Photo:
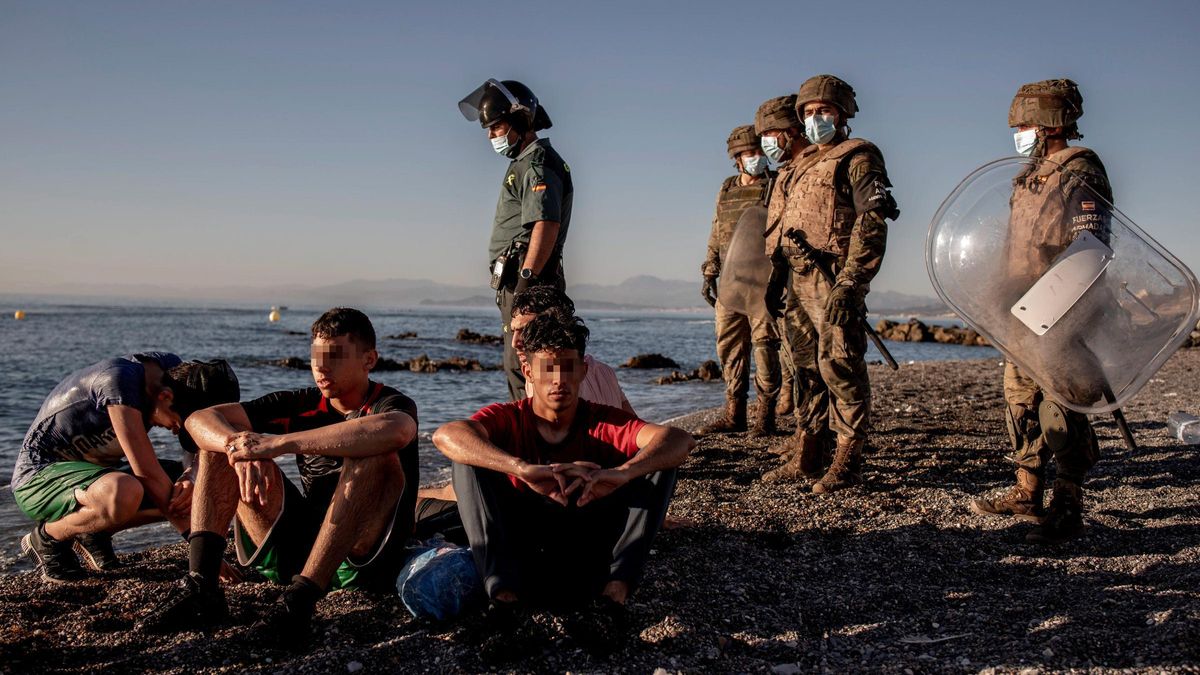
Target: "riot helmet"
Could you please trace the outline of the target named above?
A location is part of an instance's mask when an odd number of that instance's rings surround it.
[[[461,100],[458,105],[460,111],[467,121],[479,121],[481,128],[489,128],[501,121],[507,121],[517,132],[537,131],[550,128],[552,123],[547,113],[531,90],[523,84],[514,80],[499,81],[494,79],[490,79]]]

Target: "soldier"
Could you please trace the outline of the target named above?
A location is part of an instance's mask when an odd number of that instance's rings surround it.
[[[1108,242],[1108,216],[1105,204],[1097,204],[1094,194],[1112,203],[1112,194],[1104,166],[1092,149],[1067,145],[1070,140],[1082,138],[1076,123],[1083,113],[1082,98],[1076,84],[1066,78],[1026,84],[1019,89],[1011,105],[1008,118],[1009,126],[1017,128],[1014,138],[1018,154],[1047,160],[1032,165],[1014,180],[1010,221],[1010,276],[1028,286],[1048,269],[1052,260],[1085,230],[1103,241]],[[974,499],[969,507],[976,513],[1009,516],[1041,524],[1026,537],[1033,543],[1058,543],[1078,536],[1082,530],[1082,485],[1086,472],[1097,462],[1099,450],[1097,439],[1087,417],[1047,397],[1042,388],[1012,363],[1007,361],[1004,376],[1006,419],[1016,467],[1016,485],[999,497]],[[1056,462],[1056,474],[1049,509],[1043,509],[1046,463],[1053,454]]]
[[[551,284],[562,290],[565,286],[562,262],[563,248],[569,227],[573,198],[573,184],[569,167],[551,146],[549,139],[539,138],[536,132],[550,128],[552,123],[545,109],[528,87],[514,80],[490,80],[459,102],[459,109],[469,121],[477,120],[487,132],[494,151],[511,160],[502,183],[489,248],[492,274],[491,286],[495,291],[504,333],[510,333],[511,307],[514,295],[527,287],[539,284]],[[505,339],[503,360],[511,399],[515,401],[525,399],[525,387],[520,362],[510,339]]]
[[[768,222],[768,240],[776,273],[767,303],[779,308],[783,280],[790,270],[790,292],[801,306],[793,322],[798,333],[816,336],[807,350],[794,350],[796,379],[810,387],[803,405],[797,404],[798,426],[794,452],[785,465],[764,475],[768,481],[820,475],[825,449],[821,440],[826,428],[836,435],[836,451],[829,468],[811,488],[817,494],[829,493],[861,483],[862,453],[869,423],[871,392],[865,360],[866,338],[862,322],[869,283],[880,267],[886,244],[887,221],[900,215],[892,196],[881,151],[867,140],[849,138],[848,121],[858,110],[853,89],[846,82],[827,74],[808,79],[798,91],[795,107],[807,140],[813,144],[789,170],[783,214]]]
[[[744,210],[764,204],[773,173],[767,169],[767,159],[760,146],[760,140],[752,125],[735,127],[727,139],[727,151],[739,173],[724,180],[718,193],[706,257],[701,269],[704,280],[701,294],[715,310],[717,349],[726,386],[726,414],[715,422],[700,429],[701,434],[745,431],[747,424],[747,400],[749,384],[748,363],[752,345],[755,364],[756,412],[752,433],[756,438],[771,435],[775,430],[775,406],[780,390],[779,335],[773,318],[765,314],[755,316],[738,312],[724,305],[717,297],[717,284],[735,227]]]

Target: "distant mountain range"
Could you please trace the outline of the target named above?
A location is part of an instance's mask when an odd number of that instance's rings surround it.
[[[258,287],[215,286],[206,288],[139,285],[86,285],[73,284],[43,285],[36,289],[6,289],[8,294],[35,295],[48,299],[68,301],[81,299],[94,300],[103,298],[157,302],[226,302],[266,306],[279,305],[344,305],[381,308],[427,306],[494,307],[494,294],[478,287],[445,284],[426,279],[385,279],[380,280],[353,280],[330,285]],[[651,275],[639,275],[613,285],[597,284],[570,284],[567,291],[581,309],[637,310],[660,309],[673,310],[706,309],[698,281],[662,279]],[[870,293],[868,305],[874,314],[939,314],[947,311],[937,298],[887,291]]]

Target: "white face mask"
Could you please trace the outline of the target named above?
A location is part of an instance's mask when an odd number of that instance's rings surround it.
[[[1037,129],[1030,129],[1025,131],[1018,131],[1014,133],[1014,139],[1016,152],[1021,155],[1027,157],[1031,155],[1037,143]]]
[[[757,155],[747,158],[740,158],[742,169],[746,174],[753,176],[757,176],[763,173],[767,167],[767,158],[762,155]]]
[[[812,115],[804,120],[805,130],[805,134],[807,138],[811,143],[819,145],[828,143],[837,134],[836,117],[831,115]]]
[[[761,145],[766,156],[772,161],[777,163],[780,162],[784,155],[786,147],[786,143],[781,145],[777,136],[773,136],[764,135],[761,139]]]
[[[505,136],[494,137],[490,139],[491,144],[495,152],[501,155],[507,156],[510,149],[510,144],[508,139],[508,135],[503,135]]]

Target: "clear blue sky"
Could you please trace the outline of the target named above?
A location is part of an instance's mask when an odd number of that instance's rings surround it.
[[[486,241],[505,162],[493,153],[481,129],[458,116],[456,101],[488,77],[519,79],[534,88],[556,123],[548,135],[573,168],[576,196],[567,259],[572,281],[615,282],[635,274],[697,279],[718,185],[730,171],[723,142],[732,126],[749,122],[761,100],[795,91],[809,75],[831,72],[851,82],[860,96],[853,134],[874,140],[883,149],[903,214],[891,231],[888,256],[875,288],[930,294],[923,258],[924,233],[939,202],[967,172],[989,160],[1013,153],[1006,109],[1018,84],[1061,75],[1078,81],[1086,98],[1081,130],[1108,165],[1119,207],[1194,269],[1200,268],[1194,204],[1200,148],[1200,3],[714,2],[17,2],[1,0],[0,22],[0,291],[29,291],[45,281],[216,285],[338,282],[354,278],[423,277],[454,283],[486,285]]]

